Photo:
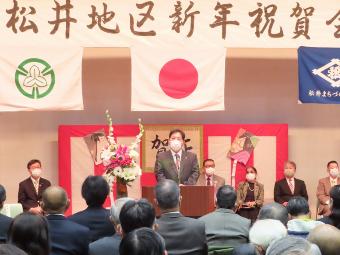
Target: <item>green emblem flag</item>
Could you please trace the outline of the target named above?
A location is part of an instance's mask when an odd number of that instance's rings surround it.
[[[48,47],[6,47],[2,52],[0,56],[0,111],[23,111],[46,110],[83,110],[82,87],[82,61],[83,49],[79,47],[56,48]]]

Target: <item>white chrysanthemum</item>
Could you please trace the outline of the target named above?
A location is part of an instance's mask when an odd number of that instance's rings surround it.
[[[133,159],[135,160],[139,157],[139,153],[135,150],[130,150],[129,152],[129,156]]]

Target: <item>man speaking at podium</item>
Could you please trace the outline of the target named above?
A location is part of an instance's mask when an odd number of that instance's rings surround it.
[[[169,132],[169,144],[170,150],[157,154],[154,171],[158,182],[165,179],[170,179],[181,185],[195,185],[199,174],[199,168],[198,164],[197,155],[191,152],[186,151],[184,148],[185,133],[179,129],[175,129]]]

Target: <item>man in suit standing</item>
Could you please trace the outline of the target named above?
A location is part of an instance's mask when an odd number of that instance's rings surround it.
[[[228,185],[224,185],[218,189],[216,196],[217,202],[217,209],[213,212],[201,217],[199,220],[203,221],[205,224],[207,241],[209,246],[226,246],[235,247],[241,244],[248,242],[249,230],[251,223],[249,219],[244,218],[240,216],[234,212],[237,195],[233,187]]]
[[[5,216],[7,215],[0,214],[0,243],[5,243],[7,239],[7,235],[9,227],[12,221],[12,218]],[[0,184],[0,211],[3,207],[4,203],[6,199],[6,192],[4,187]]]
[[[48,180],[41,177],[42,169],[40,160],[36,159],[28,161],[27,167],[30,177],[19,183],[18,199],[18,203],[21,203],[24,211],[28,211],[35,214],[42,214],[42,210],[40,204],[42,197],[42,193],[52,184]]]
[[[331,214],[330,205],[329,207],[330,201],[330,189],[336,185],[340,184],[339,171],[338,165],[337,161],[331,161],[327,163],[327,172],[329,176],[324,178],[320,179],[317,187],[317,196],[319,204],[318,213],[320,215],[328,216]]]
[[[88,228],[79,224],[73,222],[64,217],[64,213],[69,205],[69,201],[65,190],[60,187],[52,186],[45,190],[42,196],[42,208],[47,216],[46,217],[48,221],[49,226],[49,230],[51,241],[51,255],[88,255],[88,248],[90,237],[90,232]]]
[[[155,190],[156,198],[156,202],[161,212],[161,216],[157,221],[158,228],[157,230],[160,235],[164,238],[168,254],[175,255],[185,254],[190,255],[198,255],[207,254],[207,249],[204,223],[196,219],[185,217],[179,212],[180,204],[180,199],[181,199],[179,186],[172,180],[163,180],[157,184]]]
[[[109,193],[109,187],[107,181],[101,176],[88,176],[83,183],[81,192],[82,196],[85,200],[88,206],[85,210],[75,213],[68,218],[72,221],[87,227],[90,229],[90,236],[91,243],[103,237],[107,236],[111,236],[115,233],[115,229],[110,220],[110,211],[102,207]]]
[[[214,174],[215,172],[215,163],[213,159],[205,159],[203,163],[203,167],[202,172],[199,177],[196,183],[196,185],[203,186],[215,186],[216,190],[220,187],[225,185],[225,181],[224,178]]]
[[[276,182],[274,188],[274,198],[275,202],[279,203],[285,206],[287,206],[289,199],[295,196],[301,196],[305,198],[308,202],[308,196],[306,187],[305,182],[294,177],[296,172],[296,166],[295,162],[291,161],[286,161],[285,163],[284,174],[285,178]]]
[[[184,148],[185,133],[179,129],[175,129],[169,132],[169,144],[170,150],[157,154],[154,171],[158,182],[165,179],[170,179],[174,181],[179,184],[186,185],[195,185],[199,174],[199,168],[198,164],[197,155],[191,152],[186,151]]]

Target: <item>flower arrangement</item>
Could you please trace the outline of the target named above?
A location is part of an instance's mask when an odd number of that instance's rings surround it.
[[[107,109],[106,116],[109,127],[108,144],[104,148],[101,153],[101,157],[105,170],[104,177],[107,181],[111,188],[113,183],[129,185],[130,182],[134,181],[137,177],[141,175],[141,169],[137,161],[139,154],[136,150],[137,147],[140,142],[144,132],[144,129],[139,118],[139,133],[136,137],[135,141],[128,146],[126,145],[120,145],[116,143],[113,131],[114,131],[112,124],[112,119]]]

